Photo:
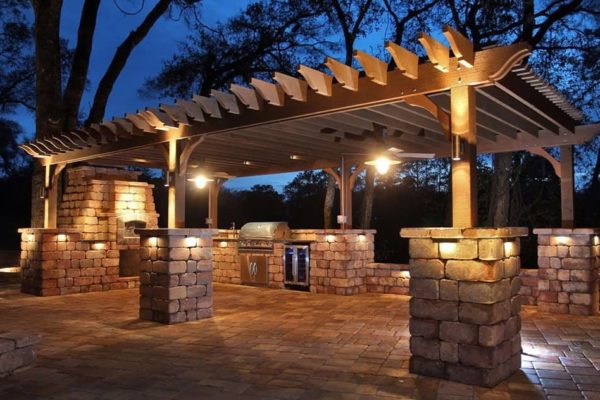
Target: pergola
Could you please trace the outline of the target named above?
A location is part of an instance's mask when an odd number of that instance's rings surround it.
[[[333,75],[300,65],[298,71],[304,80],[275,72],[274,83],[252,78],[251,87],[231,85],[230,92],[213,90],[210,97],[200,96],[131,113],[54,137],[42,138],[20,146],[46,167],[46,227],[56,227],[56,177],[68,163],[88,161],[101,165],[138,166],[168,169],[169,175],[169,227],[183,227],[185,222],[185,187],[188,174],[196,169],[217,178],[211,186],[209,217],[216,228],[216,201],[220,184],[226,178],[323,168],[336,177],[341,190],[342,227],[351,228],[351,194],[354,178],[362,169],[365,160],[379,154],[408,159],[429,154],[436,157],[452,156],[453,227],[476,227],[476,154],[528,150],[549,160],[562,181],[563,226],[571,226],[573,219],[573,182],[572,145],[587,142],[600,132],[600,125],[577,125],[583,115],[521,62],[531,53],[525,43],[474,51],[471,42],[451,28],[446,26],[443,31],[453,51],[426,34],[421,34],[419,40],[427,52],[429,62],[420,62],[416,55],[393,43],[385,44],[394,61],[396,68],[364,52],[355,51],[355,57],[364,69],[360,71],[328,57],[324,63]],[[556,160],[542,148],[560,146],[561,162]],[[333,168],[340,166],[343,159],[339,175]]]
[[[312,292],[350,295],[366,291],[367,268],[376,276],[373,246],[374,231],[351,230],[352,187],[357,176],[374,156],[390,162],[405,159],[452,156],[452,228],[403,228],[399,235],[409,239],[411,373],[493,387],[521,367],[520,316],[520,237],[528,235],[527,227],[477,228],[476,154],[524,150],[546,157],[561,180],[562,229],[538,229],[538,306],[544,311],[589,315],[598,314],[599,231],[593,228],[567,229],[573,227],[573,145],[586,142],[600,132],[600,124],[582,126],[580,113],[522,63],[531,50],[523,43],[474,51],[471,42],[448,26],[443,31],[453,51],[424,33],[418,37],[430,60],[422,63],[416,55],[393,43],[386,44],[396,68],[366,53],[355,51],[362,72],[328,57],[324,62],[332,75],[301,65],[298,70],[303,80],[276,72],[273,83],[252,78],[252,88],[233,84],[228,92],[212,90],[211,96],[167,103],[21,146],[45,166],[45,227],[23,230],[21,263],[28,279],[23,287],[35,294],[54,295],[129,287],[116,276],[121,258],[117,241],[98,235],[91,244],[81,235],[88,223],[87,211],[72,230],[57,225],[57,178],[68,163],[88,161],[98,165],[128,165],[168,169],[168,229],[138,228],[140,318],[170,324],[211,317],[213,269],[222,268],[256,275],[260,261],[272,287],[284,288],[283,240],[267,255],[241,254],[242,234],[212,229],[185,229],[185,191],[189,173],[202,173],[212,177],[209,206],[210,228],[217,227],[217,196],[222,181],[234,177],[323,168],[337,179],[341,195],[341,230],[297,230],[295,240],[304,240]],[[560,162],[543,149],[560,145]],[[95,191],[93,178],[82,190]],[[214,254],[230,261],[215,264]],[[79,201],[87,205],[102,201]]]

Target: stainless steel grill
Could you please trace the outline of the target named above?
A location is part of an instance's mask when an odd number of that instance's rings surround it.
[[[239,231],[238,249],[239,253],[260,252],[265,252],[269,253],[273,252],[273,244],[275,240],[285,240],[291,238],[290,230],[287,222],[254,222],[245,224]]]

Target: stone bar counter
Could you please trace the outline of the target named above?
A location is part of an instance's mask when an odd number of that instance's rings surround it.
[[[208,229],[139,229],[135,231],[140,235],[140,254],[141,258],[140,279],[140,318],[167,324],[172,324],[212,317],[212,236],[216,234],[218,230]]]
[[[311,292],[349,295],[367,292],[367,273],[374,260],[374,230],[349,229],[345,230],[335,229],[328,230],[318,229],[291,229],[291,238],[284,240],[275,240],[273,247],[273,253],[267,254],[268,272],[268,287],[277,288],[284,288],[283,262],[284,258],[284,244],[289,243],[304,243],[309,245],[310,253],[309,284]],[[238,230],[220,230],[219,235],[213,238],[214,274],[214,282],[237,284],[241,283],[240,255],[238,251]]]
[[[538,237],[538,306],[540,311],[565,314],[588,315],[597,315],[599,310],[598,277],[600,266],[600,229],[586,228],[567,229],[563,228],[540,228],[533,231]]]
[[[412,373],[489,387],[495,386],[520,368],[521,352],[520,331],[521,327],[519,291],[520,287],[520,237],[528,235],[527,228],[406,228],[401,230],[401,236],[409,239],[410,267],[410,348],[411,352],[410,369]]]

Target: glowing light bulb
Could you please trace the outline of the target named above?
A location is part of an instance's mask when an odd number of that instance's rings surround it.
[[[390,166],[390,162],[387,158],[383,157],[379,157],[375,162],[375,166],[378,173],[382,174],[386,174],[389,170]]]
[[[208,180],[203,176],[197,176],[194,180],[194,182],[197,188],[202,189],[206,187]]]

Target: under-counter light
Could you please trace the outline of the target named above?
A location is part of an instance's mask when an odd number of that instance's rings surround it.
[[[439,246],[440,252],[446,253],[446,254],[450,253],[454,253],[456,249],[457,244],[454,242],[441,242],[443,243],[439,243]]]
[[[105,243],[101,242],[96,242],[92,244],[92,248],[95,250],[101,250],[105,249]]]
[[[227,242],[226,241],[222,241],[219,243],[219,247],[224,248],[228,247],[227,246]]]
[[[157,245],[158,240],[157,237],[152,237],[148,238],[148,245],[152,247],[156,247]]]
[[[35,241],[35,235],[33,234],[28,234],[27,239],[30,243],[31,242]]]
[[[361,243],[362,242],[366,241],[366,236],[364,234],[360,234],[358,237],[358,239]]]
[[[186,247],[196,247],[198,241],[196,237],[193,237],[189,236],[191,237],[186,237],[184,241]]]
[[[564,245],[569,244],[570,240],[570,237],[566,236],[556,236],[555,239],[558,244]]]
[[[333,235],[326,235],[326,241],[330,243],[335,242],[335,236]]]
[[[57,241],[63,242],[67,240],[67,236],[64,234],[58,234],[57,237]]]

